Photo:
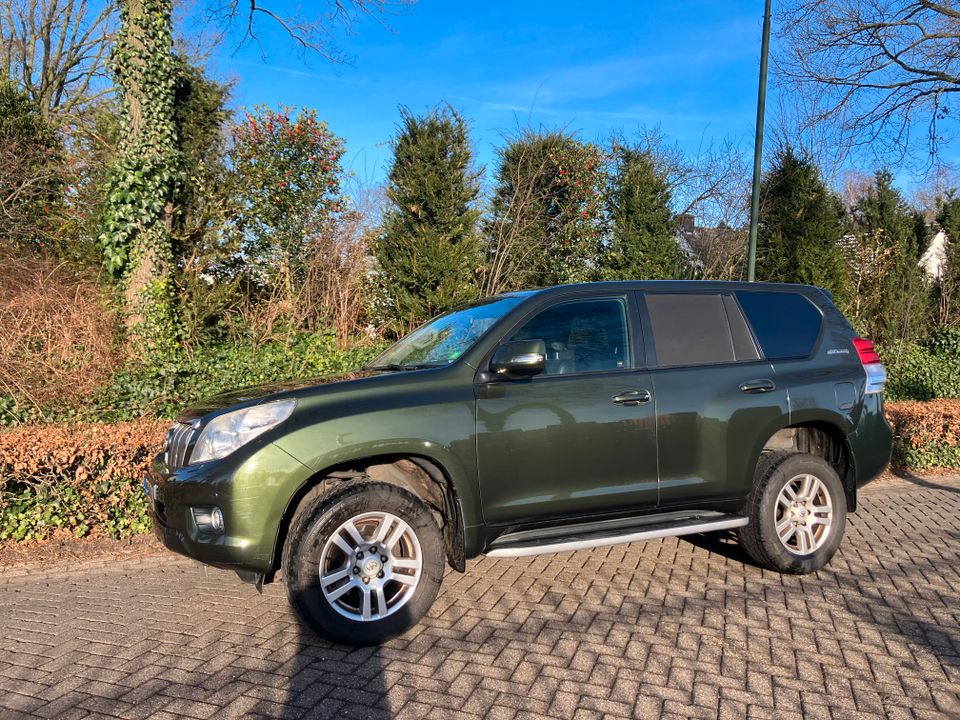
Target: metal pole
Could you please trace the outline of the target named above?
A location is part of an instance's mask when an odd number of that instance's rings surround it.
[[[771,12],[771,0],[766,0],[762,38],[755,144],[753,178],[751,196],[751,207],[748,254],[748,270],[747,279],[752,283],[755,279],[755,269],[759,206],[759,189],[761,177],[761,165],[764,128],[764,118]]]

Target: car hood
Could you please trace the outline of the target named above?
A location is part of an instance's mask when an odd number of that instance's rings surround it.
[[[322,388],[335,384],[344,384],[378,376],[383,376],[385,372],[378,370],[358,370],[333,375],[277,382],[227,391],[213,396],[189,407],[180,413],[176,418],[177,422],[188,422],[207,415],[216,414],[223,410],[255,405],[270,399],[279,399],[303,391]]]

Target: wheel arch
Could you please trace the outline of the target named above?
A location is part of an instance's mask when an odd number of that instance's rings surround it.
[[[329,494],[346,484],[360,481],[367,478],[404,488],[424,501],[432,510],[440,528],[449,565],[460,573],[465,570],[464,518],[461,500],[450,475],[444,467],[433,458],[415,454],[394,453],[369,456],[339,463],[316,472],[302,484],[290,498],[282,515],[274,545],[271,569],[266,575],[266,581],[270,583],[280,568],[283,549],[289,529],[298,510],[310,493]]]
[[[856,508],[856,472],[854,456],[847,436],[838,424],[829,419],[818,418],[790,424],[780,428],[767,438],[757,459],[758,463],[762,455],[767,452],[788,451],[808,453],[822,458],[835,469],[844,487],[848,512],[853,512]]]

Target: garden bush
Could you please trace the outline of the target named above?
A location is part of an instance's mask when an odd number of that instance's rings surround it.
[[[20,428],[0,433],[0,541],[41,539],[65,532],[76,536],[97,535],[118,538],[145,532],[149,529],[146,499],[140,484],[150,461],[162,447],[166,423],[151,419],[109,425],[80,423]]]
[[[332,332],[303,333],[294,334],[289,340],[258,343],[249,340],[204,347],[184,352],[178,359],[149,365],[131,364],[114,372],[107,386],[78,400],[50,405],[41,409],[21,401],[11,394],[3,394],[0,385],[0,426],[63,422],[70,419],[88,422],[117,422],[145,417],[170,419],[186,406],[222,391],[277,381],[321,376],[357,369],[383,349],[382,343],[367,341],[342,349]]]
[[[923,343],[906,345],[900,353],[895,348],[881,349],[881,356],[887,366],[890,379],[886,392],[887,398],[899,400],[929,400],[937,398],[960,398],[960,328],[944,328]]]
[[[172,418],[186,406],[223,391],[290,379],[322,376],[356,369],[376,355],[382,347],[373,343],[357,344],[345,350],[340,348],[333,333],[299,333],[286,342],[224,344],[200,349],[169,363],[125,369],[115,374],[109,386],[91,401],[90,406],[78,412],[80,418],[95,421],[113,421],[133,419],[139,417]]]
[[[913,469],[927,469],[933,467],[960,469],[960,401],[952,398],[925,402],[911,401],[891,402],[886,404],[886,414],[894,430],[894,463]]]

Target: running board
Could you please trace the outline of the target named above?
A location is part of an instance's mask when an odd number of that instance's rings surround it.
[[[620,527],[613,531],[577,532],[573,526],[569,535],[532,539],[529,532],[510,533],[497,539],[486,555],[490,557],[524,557],[571,551],[678,536],[716,531],[745,526],[749,523],[748,517],[736,515],[721,515],[713,517],[701,517],[650,523],[629,528]]]

